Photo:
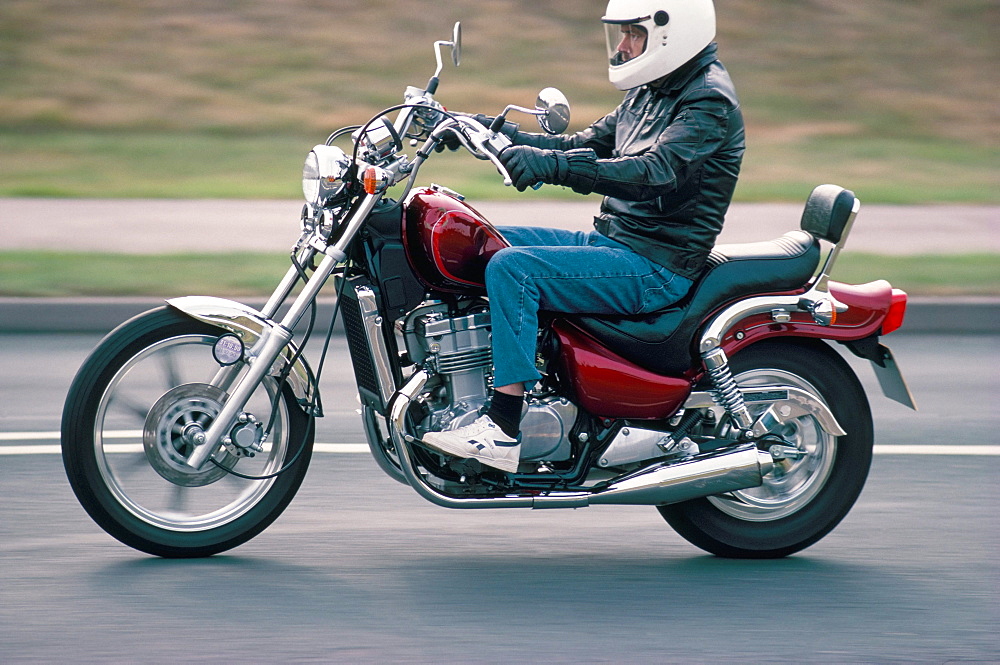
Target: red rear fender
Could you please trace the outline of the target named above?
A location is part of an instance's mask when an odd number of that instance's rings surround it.
[[[887,334],[901,325],[906,306],[906,294],[901,290],[893,289],[887,281],[881,280],[870,283],[855,285],[831,281],[829,285],[830,294],[840,303],[848,307],[845,311],[836,313],[829,325],[819,324],[810,312],[798,310],[786,312],[788,320],[778,322],[772,312],[754,314],[736,321],[730,326],[721,339],[722,347],[730,356],[738,350],[761,340],[781,336],[791,336],[840,341],[848,341],[860,339],[876,334]]]

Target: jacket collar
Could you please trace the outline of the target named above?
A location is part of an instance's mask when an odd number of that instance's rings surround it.
[[[685,86],[703,69],[708,65],[717,60],[717,43],[713,42],[682,66],[670,74],[646,85],[652,92],[662,95],[668,95],[677,91]]]

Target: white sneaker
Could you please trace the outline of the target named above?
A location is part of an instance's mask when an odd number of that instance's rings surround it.
[[[437,450],[460,458],[475,459],[486,465],[511,473],[516,472],[520,455],[520,440],[508,436],[487,415],[483,415],[470,424],[450,431],[432,432],[424,436],[423,443]]]

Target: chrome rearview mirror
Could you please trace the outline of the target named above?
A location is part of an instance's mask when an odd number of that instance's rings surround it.
[[[459,66],[461,53],[461,26],[460,22],[456,22],[453,29],[453,37],[452,41],[446,41],[440,40],[434,42],[435,54],[437,67],[434,75],[428,83],[427,91],[433,94],[437,91],[438,80],[443,68],[443,63],[442,52],[444,48],[451,47],[452,60],[455,66]]]
[[[536,110],[539,124],[546,133],[553,134],[563,134],[567,129],[570,122],[570,105],[565,95],[556,88],[549,87],[544,89],[539,93],[536,103]]]
[[[461,22],[456,22],[453,29],[452,52],[452,61],[456,67],[460,65],[461,53]]]
[[[543,130],[550,134],[561,134],[568,128],[570,120],[570,108],[568,100],[562,92],[555,88],[548,87],[544,89],[539,93],[534,110],[515,105],[508,105],[502,113],[494,119],[490,129],[495,132],[499,132],[503,125],[507,115],[510,111],[514,110],[536,116],[539,123]]]

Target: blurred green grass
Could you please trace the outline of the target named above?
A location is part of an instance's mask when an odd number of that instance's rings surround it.
[[[3,0],[0,4],[0,196],[190,198],[298,198],[301,164],[308,149],[337,127],[360,122],[401,99],[405,85],[423,85],[433,68],[432,41],[448,37],[453,21],[463,20],[465,48],[461,68],[446,67],[437,99],[453,110],[494,113],[509,103],[530,105],[541,86],[560,86],[572,101],[575,130],[613,109],[622,97],[607,81],[600,16],[603,4],[542,0],[388,0],[371,4],[345,0],[157,0],[131,1]],[[816,184],[831,181],[854,190],[866,203],[1000,202],[1000,73],[996,37],[1000,8],[996,0],[869,0],[863,3],[790,0],[716,0],[720,54],[736,81],[748,129],[748,149],[735,199],[742,201],[797,201]],[[286,268],[283,255],[195,256],[140,256],[1,252],[0,291],[6,295],[166,295],[204,293],[240,296],[266,294]],[[854,282],[883,277],[914,294],[1000,294],[998,263],[993,256],[878,257],[846,253],[838,264],[838,278]],[[502,186],[492,166],[460,154],[431,159],[419,180],[442,182],[473,199],[576,196],[557,186],[522,195]]]
[[[257,135],[243,136],[155,132],[63,131],[0,133],[0,163],[4,164],[0,196],[61,197],[294,199],[301,196],[301,165],[313,142],[293,135]],[[855,191],[868,203],[926,203],[933,202],[1000,203],[1000,186],[995,176],[1000,170],[1000,159],[986,146],[962,146],[946,140],[836,139],[816,137],[802,140],[806,149],[791,151],[778,145],[762,146],[747,155],[736,194],[737,201],[797,201],[817,184],[830,181]],[[434,155],[420,171],[419,183],[441,182],[473,199],[511,199],[525,196],[503,185],[496,171],[489,163],[477,161],[465,152]],[[534,196],[550,198],[579,198],[569,190],[550,186]]]
[[[192,294],[238,297],[267,297],[284,274],[289,264],[287,256],[275,253],[133,255],[34,251],[1,251],[0,256],[0,296],[39,297],[74,296],[144,296],[167,297]],[[1000,295],[1000,260],[989,254],[917,256],[886,256],[846,252],[838,259],[833,278],[856,284],[884,278],[911,295]]]
[[[377,3],[299,0],[170,0],[75,2],[60,0],[4,0],[0,5],[0,196],[297,198],[300,168],[306,152],[336,127],[363,121],[380,109],[400,101],[406,84],[423,85],[433,68],[432,41],[448,37],[453,20],[463,20],[465,46],[462,67],[445,69],[438,98],[451,109],[494,113],[508,103],[530,105],[538,88],[551,84],[564,89],[574,106],[574,129],[583,127],[615,106],[622,97],[607,81],[600,15],[603,5],[545,0],[453,0],[446,4],[423,0],[389,0]],[[1000,5],[995,0],[816,2],[796,0],[717,0],[720,55],[732,73],[744,105],[749,142],[737,200],[793,200],[817,183],[836,182],[855,191],[867,202],[1000,202],[1000,90],[995,31],[1000,22]],[[511,196],[488,166],[471,166],[467,157],[434,159],[424,177],[441,180],[477,198]]]

